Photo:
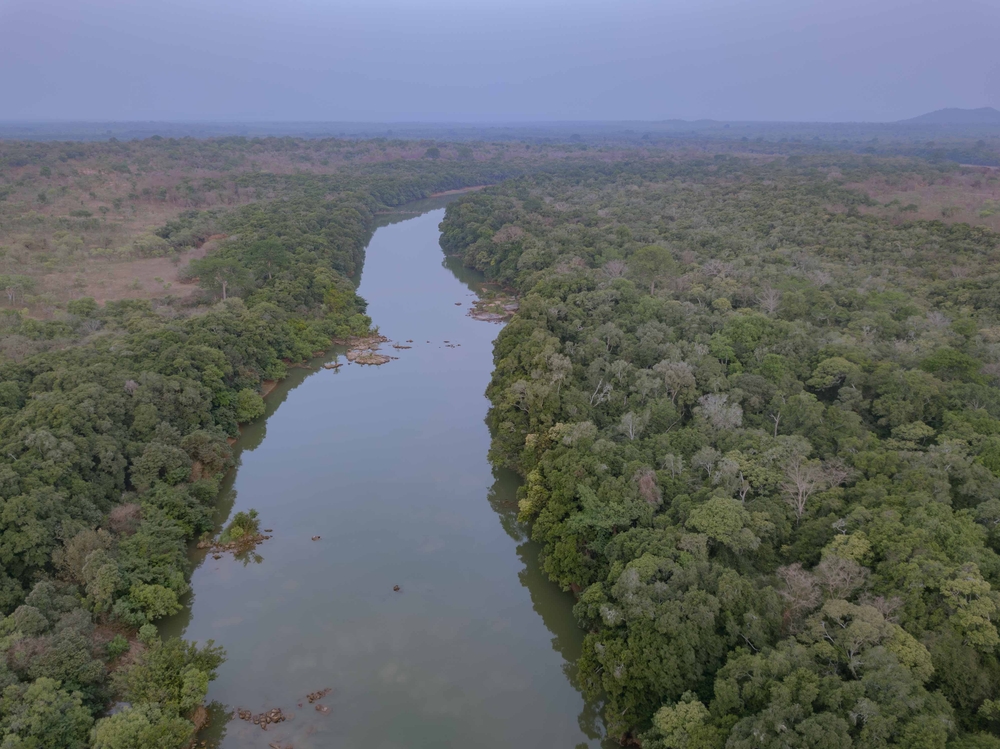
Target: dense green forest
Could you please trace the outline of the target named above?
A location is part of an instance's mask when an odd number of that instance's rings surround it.
[[[492,460],[521,472],[520,519],[530,525],[549,578],[579,595],[575,615],[588,633],[579,667],[583,689],[603,702],[609,735],[653,749],[820,747],[1000,748],[1000,390],[1000,235],[982,227],[888,214],[865,192],[848,187],[859,171],[895,178],[935,168],[924,162],[865,159],[843,154],[762,161],[732,157],[636,162],[512,180],[449,205],[441,246],[520,295],[520,311],[497,339],[491,398]]]
[[[544,569],[556,583],[577,593],[579,622],[589,633],[580,669],[586,691],[604,703],[609,733],[650,747],[865,746],[990,747],[1000,722],[996,583],[1000,568],[1000,396],[1000,327],[993,214],[998,175],[951,164],[833,153],[795,143],[738,145],[748,157],[611,146],[223,138],[209,140],[151,138],[137,143],[0,143],[0,460],[0,744],[5,747],[182,747],[190,741],[223,649],[159,638],[155,622],[178,611],[188,588],[190,542],[216,531],[214,509],[240,425],[261,416],[266,385],[337,338],[368,333],[373,323],[355,289],[377,213],[440,191],[503,183],[452,205],[443,226],[443,246],[521,296],[521,311],[498,338],[492,400],[493,459],[524,475],[520,514],[543,547]],[[124,270],[135,281],[170,266],[187,291],[94,286],[93,278]],[[69,267],[82,274],[70,287],[49,284]]]
[[[212,512],[222,474],[232,465],[228,438],[237,436],[237,425],[263,414],[261,382],[282,377],[286,366],[328,346],[332,336],[367,332],[370,322],[343,271],[357,266],[371,227],[371,211],[361,202],[255,206],[227,219],[243,240],[202,260],[193,269],[210,289],[228,290],[227,299],[201,314],[175,320],[156,313],[148,303],[110,302],[102,308],[86,299],[70,303],[70,322],[37,323],[21,318],[20,326],[45,335],[56,324],[104,333],[84,343],[0,366],[0,495],[4,501],[0,526],[0,604],[9,615],[4,621],[2,726],[12,746],[33,746],[44,737],[48,746],[86,746],[94,713],[101,713],[113,695],[133,707],[97,722],[90,746],[183,746],[192,735],[191,711],[201,705],[220,652],[159,641],[153,621],[180,610],[179,598],[187,591],[187,541],[214,528]],[[55,740],[56,716],[72,703],[72,723],[59,724],[66,737]],[[181,221],[164,232],[168,239],[186,228]],[[122,635],[137,631],[140,647]]]
[[[215,529],[214,508],[222,476],[233,465],[230,442],[238,436],[238,426],[262,415],[264,382],[283,378],[287,367],[330,347],[332,339],[368,333],[373,325],[354,286],[378,211],[433,193],[522,173],[524,167],[424,160],[372,169],[370,174],[321,175],[252,173],[239,178],[258,192],[249,205],[183,211],[155,230],[154,236],[167,248],[195,247],[211,235],[228,237],[217,249],[192,261],[183,274],[198,282],[202,293],[182,305],[167,300],[119,300],[100,305],[87,296],[69,301],[57,315],[39,319],[12,305],[0,311],[0,331],[20,355],[0,357],[0,626],[0,744],[5,747],[98,747],[105,749],[186,746],[204,714],[202,703],[224,652],[210,642],[200,647],[178,640],[161,641],[154,622],[179,611],[188,586],[188,544]],[[118,700],[124,707],[108,716],[107,707]]]

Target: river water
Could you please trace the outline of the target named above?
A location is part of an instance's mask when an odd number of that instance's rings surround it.
[[[268,396],[266,417],[245,428],[219,520],[240,509],[256,508],[273,537],[258,548],[259,559],[216,559],[199,552],[188,608],[164,624],[163,632],[223,645],[229,655],[210,689],[213,721],[202,737],[227,749],[260,747],[400,749],[463,747],[487,749],[601,746],[599,720],[574,685],[574,666],[583,638],[571,615],[573,599],[545,580],[537,564],[537,551],[516,521],[516,476],[489,466],[485,391],[492,368],[492,343],[500,327],[466,316],[482,278],[445,257],[438,243],[443,201],[408,208],[428,211],[416,217],[386,217],[368,247],[360,289],[382,333],[413,348],[382,350],[399,358],[381,367],[346,364],[339,370],[297,369]],[[258,713],[278,706],[295,717],[266,730],[224,714],[238,707]],[[333,691],[319,701],[330,713],[318,712],[305,695],[326,688]]]

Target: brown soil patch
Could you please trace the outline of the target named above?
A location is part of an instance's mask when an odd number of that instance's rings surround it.
[[[199,287],[193,282],[183,283],[177,277],[190,261],[202,257],[217,246],[217,241],[210,241],[179,256],[179,262],[166,258],[153,258],[124,261],[88,260],[69,270],[46,274],[42,279],[41,291],[53,294],[58,300],[68,300],[85,297],[93,297],[100,305],[109,300],[162,298],[166,296],[187,297],[198,291]]]
[[[907,175],[905,179],[889,181],[882,177],[875,177],[860,183],[846,184],[845,187],[863,190],[883,206],[862,208],[863,212],[869,213],[900,221],[925,220],[938,220],[947,223],[962,222],[986,227],[1000,232],[1000,180],[995,169],[987,167],[969,167],[930,181],[914,175]]]
[[[195,708],[195,709],[190,717],[191,722],[195,725],[195,730],[198,731],[202,730],[209,722],[209,714],[207,710],[202,704]]]

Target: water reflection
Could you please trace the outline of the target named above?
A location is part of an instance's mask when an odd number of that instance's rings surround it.
[[[602,738],[594,706],[585,704],[576,685],[575,666],[584,639],[572,616],[573,597],[546,580],[538,564],[538,550],[517,522],[517,475],[488,465],[484,391],[492,368],[492,342],[499,328],[466,317],[466,305],[483,284],[482,276],[443,256],[437,241],[441,210],[399,222],[386,216],[369,249],[361,291],[370,299],[370,313],[386,333],[398,339],[420,339],[397,360],[382,368],[296,369],[266,397],[266,417],[246,427],[235,448],[237,466],[226,479],[217,517],[219,530],[233,511],[256,508],[274,536],[257,549],[264,563],[193,553],[196,566],[186,610],[163,626],[164,633],[220,641],[229,656],[210,692],[215,721],[202,738],[232,749],[291,742],[299,749],[327,747],[476,747],[597,746]],[[266,732],[240,720],[228,726],[224,705],[260,712],[277,706],[300,713],[295,720]],[[333,686],[330,716],[296,706],[308,692]]]
[[[519,543],[516,550],[523,567],[518,576],[520,583],[530,592],[533,608],[552,635],[552,648],[564,658],[562,670],[570,684],[579,690],[577,662],[582,653],[582,634],[572,613],[575,598],[571,593],[558,591],[557,586],[546,577],[540,563],[540,546],[529,540],[526,527],[518,522],[517,491],[521,484],[520,478],[511,470],[503,468],[493,468],[494,482],[488,494],[488,500],[506,534]],[[579,719],[580,730],[593,742],[605,739],[600,715],[601,705],[585,701]],[[608,746],[616,746],[611,741]],[[577,744],[578,748],[587,744]]]

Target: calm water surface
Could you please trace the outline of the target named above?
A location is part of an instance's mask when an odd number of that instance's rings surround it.
[[[221,514],[255,507],[274,537],[259,547],[260,561],[199,556],[189,608],[163,626],[166,633],[222,644],[229,655],[208,695],[219,704],[206,738],[228,749],[292,745],[297,749],[328,747],[377,749],[462,747],[507,748],[600,746],[598,719],[574,686],[573,670],[583,638],[571,615],[572,599],[544,579],[536,563],[537,550],[516,523],[515,476],[489,467],[485,391],[492,367],[492,343],[500,327],[466,316],[480,279],[444,256],[437,241],[444,209],[435,210],[378,228],[369,246],[360,289],[380,330],[395,341],[414,340],[411,350],[382,349],[400,358],[379,368],[345,364],[339,371],[297,370],[269,396],[267,418],[247,428],[238,446],[239,465]],[[277,706],[295,717],[266,731],[238,719],[226,722],[223,711],[240,707],[260,712]],[[321,701],[331,713],[318,713],[304,695],[328,686],[334,691]]]

